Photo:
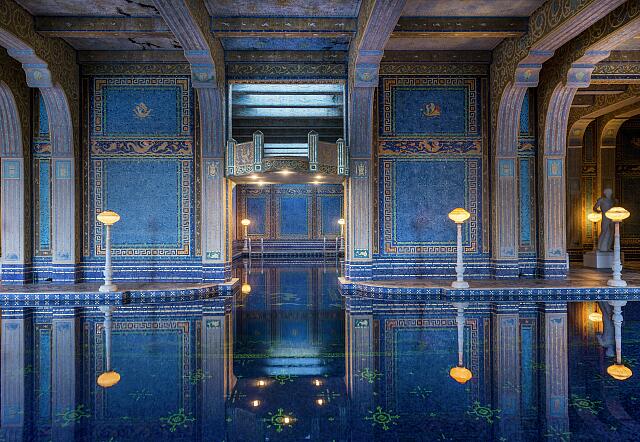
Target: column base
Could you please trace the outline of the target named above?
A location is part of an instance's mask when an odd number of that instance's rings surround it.
[[[227,262],[223,263],[202,263],[202,283],[216,283],[225,282],[230,280],[232,276],[231,269],[231,262]]]
[[[549,279],[560,278],[566,278],[568,271],[568,262],[565,260],[541,260],[538,264],[538,273],[541,278]]]
[[[2,266],[1,280],[3,284],[27,284],[33,282],[33,268],[32,264],[13,264],[3,263]]]
[[[520,278],[520,268],[518,260],[494,260],[494,277],[497,279]]]
[[[79,282],[80,278],[80,272],[78,264],[69,264],[51,263],[51,278],[52,282],[63,283],[75,283]]]
[[[371,280],[373,277],[373,261],[345,261],[345,278],[352,280]]]

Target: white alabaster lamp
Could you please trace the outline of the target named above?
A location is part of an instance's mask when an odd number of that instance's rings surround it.
[[[457,310],[456,322],[457,326],[458,344],[458,364],[450,369],[449,376],[460,384],[464,384],[472,378],[472,372],[464,366],[463,360],[464,338],[464,310],[468,305],[468,303],[453,303]]]
[[[626,305],[626,301],[608,301],[613,308],[612,320],[614,324],[616,355],[616,362],[607,368],[607,373],[612,377],[617,380],[623,381],[629,379],[633,374],[632,370],[628,367],[622,364],[621,347],[621,328],[623,320],[622,312],[621,310],[622,306]]]
[[[241,220],[241,225],[243,226],[244,236],[244,243],[243,252],[246,253],[249,251],[248,246],[248,227],[251,223],[250,219],[245,218]]]
[[[104,315],[104,320],[103,324],[104,334],[105,352],[106,370],[102,373],[101,373],[97,379],[97,384],[103,388],[109,388],[117,384],[121,378],[120,374],[111,368],[111,337],[112,313],[116,308],[112,306],[100,306],[99,309]]]
[[[613,274],[612,278],[608,280],[607,285],[614,287],[624,287],[628,285],[621,277],[621,272],[622,268],[620,246],[620,222],[629,217],[630,213],[624,208],[615,206],[608,210],[604,215],[613,222],[615,227],[614,246],[614,254],[612,268]]]
[[[451,220],[455,222],[457,227],[457,259],[455,268],[456,272],[456,281],[452,282],[452,287],[461,289],[468,288],[469,284],[463,279],[464,271],[462,241],[462,223],[470,218],[471,214],[463,208],[456,208],[449,213],[448,216]]]
[[[593,250],[597,252],[597,237],[598,239],[597,230],[597,223],[601,222],[602,218],[602,213],[598,212],[592,212],[587,215],[587,220],[593,223]]]
[[[97,220],[105,225],[106,234],[105,235],[105,268],[103,272],[104,278],[104,284],[99,287],[99,292],[113,292],[117,291],[117,286],[112,283],[113,270],[112,269],[111,244],[111,227],[120,220],[120,216],[115,212],[108,210],[106,210],[97,215]]]

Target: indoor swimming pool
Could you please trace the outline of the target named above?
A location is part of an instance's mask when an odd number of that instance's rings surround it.
[[[598,302],[475,301],[451,303],[440,300],[388,301],[339,291],[335,264],[273,266],[256,260],[234,269],[240,281],[235,294],[179,303],[127,303],[109,306],[3,306],[2,311],[2,348],[1,441],[150,441],[173,440],[230,441],[285,441],[580,440],[635,440],[640,429],[640,389],[636,374],[624,381],[613,379],[606,370],[615,361],[605,353],[614,351],[613,340],[603,349],[595,334],[602,332]],[[640,356],[640,308],[632,300],[622,307],[622,363],[636,373]],[[456,365],[467,371],[450,372]]]

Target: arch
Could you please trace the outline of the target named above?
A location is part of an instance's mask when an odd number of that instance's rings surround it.
[[[568,132],[568,136],[567,145],[568,148],[582,148],[584,140],[584,135],[588,127],[594,120],[593,118],[581,118],[573,123],[571,127]]]
[[[2,253],[2,280],[6,283],[16,282],[21,283],[30,282],[31,278],[30,258],[29,251],[26,224],[29,218],[26,212],[25,196],[27,187],[25,177],[24,150],[21,123],[15,98],[9,86],[0,80],[0,159],[2,171],[0,189],[0,212],[3,216],[0,238]]]
[[[7,30],[0,28],[0,45],[6,48],[9,55],[21,63],[26,76],[27,85],[32,88],[38,88],[42,96],[49,119],[49,128],[52,150],[52,192],[51,196],[52,228],[52,251],[53,281],[72,282],[77,281],[76,266],[76,230],[75,165],[72,118],[66,94],[60,84],[53,82],[52,75],[47,62],[38,56],[31,46]]]

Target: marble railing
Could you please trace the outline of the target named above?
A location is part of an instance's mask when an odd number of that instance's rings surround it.
[[[238,144],[234,139],[227,140],[227,155],[226,172],[227,176],[242,176],[255,173],[272,172],[287,170],[294,172],[319,173],[330,175],[348,175],[348,149],[343,139],[338,139],[336,143],[319,142],[319,134],[311,130],[308,135],[307,156],[279,155],[273,155],[265,156],[264,134],[257,130],[253,135],[253,141]]]

